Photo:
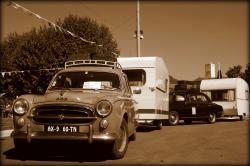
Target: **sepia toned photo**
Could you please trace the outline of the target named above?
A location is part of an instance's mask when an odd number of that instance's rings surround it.
[[[24,165],[249,165],[249,93],[250,73],[249,50],[249,2],[244,0],[235,1],[225,0],[210,1],[204,0],[187,1],[179,0],[124,0],[118,1],[62,0],[50,1],[21,0],[15,1],[5,0],[1,2],[0,97],[0,148],[1,155],[0,162],[2,166]]]

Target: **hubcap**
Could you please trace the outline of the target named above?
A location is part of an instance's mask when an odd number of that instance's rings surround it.
[[[171,116],[170,116],[172,121],[174,121],[172,122],[176,121],[176,119],[177,119],[175,114],[171,114]]]
[[[209,117],[210,121],[214,121],[215,117],[214,114],[210,114]]]

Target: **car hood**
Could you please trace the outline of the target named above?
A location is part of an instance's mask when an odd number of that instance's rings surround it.
[[[221,108],[222,111],[223,109],[224,108],[220,105],[212,102],[210,103],[209,104],[215,107]]]
[[[33,103],[36,104],[46,103],[57,102],[74,102],[79,103],[94,104],[99,101],[103,99],[106,99],[110,101],[111,103],[115,98],[115,96],[119,96],[117,95],[121,94],[113,91],[112,92],[100,91],[75,91],[68,90],[64,91],[53,91],[45,93],[45,95],[39,96],[35,96],[33,100]]]

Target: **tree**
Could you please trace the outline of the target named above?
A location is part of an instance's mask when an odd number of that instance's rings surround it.
[[[241,65],[237,65],[237,66],[230,67],[228,71],[226,71],[226,73],[224,74],[226,74],[228,78],[232,78],[243,77],[243,72],[241,72],[242,68],[242,66]]]
[[[31,92],[32,93],[38,93],[41,89],[44,90],[47,88],[49,82],[57,70],[38,70],[41,69],[45,69],[60,68],[64,67],[64,63],[73,55],[86,54],[82,57],[87,58],[100,59],[116,61],[116,57],[115,53],[119,54],[116,41],[114,40],[109,28],[103,25],[99,25],[94,21],[87,17],[81,18],[77,16],[69,15],[62,21],[59,19],[56,24],[65,29],[89,41],[95,42],[97,44],[90,44],[79,39],[60,29],[56,28],[52,25],[45,25],[38,28],[34,28],[30,31],[21,35],[12,32],[3,43],[0,50],[1,58],[1,71],[25,71],[8,74],[5,74],[4,79],[0,75],[1,91],[5,90],[9,91],[15,95],[18,95]],[[102,47],[98,46],[96,45],[102,45]]]
[[[244,74],[244,78],[247,82],[250,87],[250,63],[248,63],[248,66],[247,64],[246,69]]]

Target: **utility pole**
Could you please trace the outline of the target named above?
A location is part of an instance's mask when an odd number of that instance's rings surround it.
[[[136,22],[137,20],[137,27],[136,25],[137,29],[136,33],[137,31],[136,35],[137,43],[136,41],[137,45],[136,44],[137,48],[137,57],[140,57],[141,55],[140,40],[141,33],[140,26],[140,11],[139,0],[137,0],[137,9],[136,14],[137,12],[137,17]]]

